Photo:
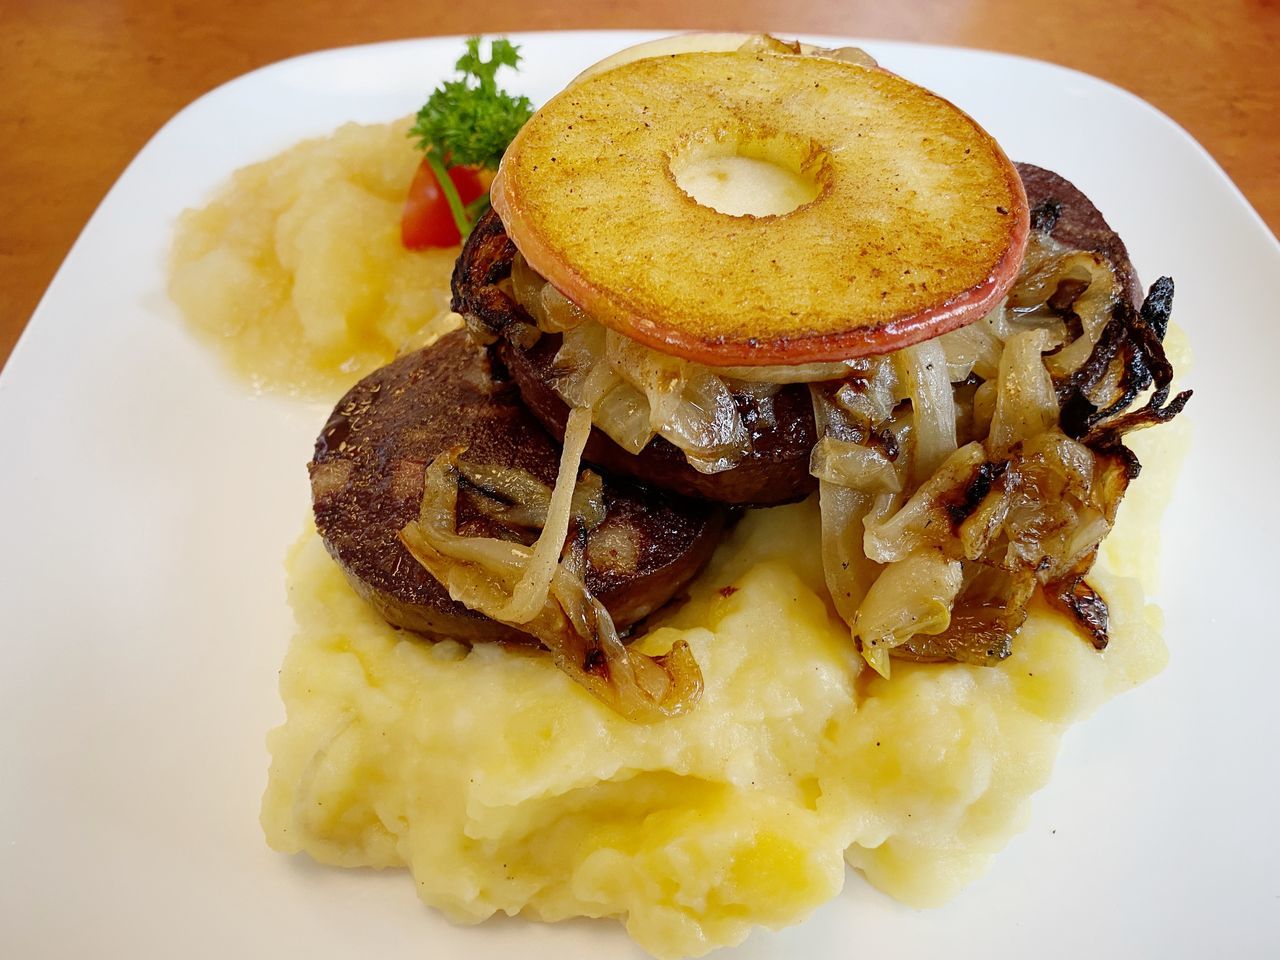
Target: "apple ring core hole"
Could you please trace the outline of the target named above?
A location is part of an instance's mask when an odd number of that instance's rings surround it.
[[[693,202],[727,216],[757,219],[784,216],[812,203],[828,188],[831,177],[831,163],[827,151],[809,139],[770,131],[732,134],[711,134],[691,138],[669,158],[669,173],[676,186]]]

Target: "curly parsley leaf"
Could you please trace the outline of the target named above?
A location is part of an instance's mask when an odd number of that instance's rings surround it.
[[[517,68],[520,58],[517,47],[504,38],[491,41],[488,59],[482,58],[480,51],[481,37],[471,37],[466,42],[466,50],[454,66],[462,78],[445,82],[433,93],[418,113],[410,135],[417,138],[419,147],[451,166],[464,165],[496,170],[506,148],[534,111],[528,97],[515,97],[500,89],[496,82],[496,74],[501,67]]]

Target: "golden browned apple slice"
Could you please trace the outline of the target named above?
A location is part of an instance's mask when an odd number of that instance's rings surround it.
[[[595,319],[659,350],[712,365],[792,364],[885,352],[940,334],[983,315],[1001,299],[1017,273],[1029,231],[1027,204],[1017,172],[991,137],[955,105],[890,73],[834,59],[774,52],[686,52],[641,59],[580,79],[538,111],[508,149],[491,194],[509,234],[531,265]]]

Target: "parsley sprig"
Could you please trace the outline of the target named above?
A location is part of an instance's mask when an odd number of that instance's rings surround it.
[[[492,39],[487,61],[480,54],[481,37],[466,40],[466,51],[454,65],[462,78],[447,81],[434,91],[418,113],[409,135],[417,139],[447,201],[460,233],[465,240],[475,221],[488,208],[488,194],[464,207],[446,168],[450,166],[474,166],[495,171],[508,145],[532,114],[534,108],[526,96],[515,97],[498,88],[495,77],[503,66],[517,69],[521,58],[517,47],[504,38]]]

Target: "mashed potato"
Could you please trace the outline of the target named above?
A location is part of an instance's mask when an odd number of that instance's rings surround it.
[[[408,121],[386,125],[345,125],[330,137],[304,142],[276,157],[236,172],[228,186],[206,208],[186,212],[179,222],[172,255],[169,292],[199,336],[216,347],[237,371],[262,387],[321,397],[337,396],[358,379],[405,351],[426,344],[461,321],[449,311],[449,278],[458,248],[410,252],[400,244],[399,223],[404,199],[421,156],[407,137]]]
[[[261,819],[271,846],[343,866],[409,866],[422,898],[458,921],[477,922],[499,911],[545,921],[575,916],[617,916],[640,945],[658,957],[694,956],[743,939],[752,927],[794,924],[842,888],[846,860],[892,896],[916,905],[940,904],[975,876],[1022,823],[1030,795],[1047,780],[1064,728],[1109,697],[1154,676],[1166,661],[1158,611],[1145,603],[1142,578],[1150,576],[1153,522],[1165,502],[1187,428],[1181,421],[1135,440],[1147,468],[1132,490],[1093,581],[1112,607],[1112,643],[1101,655],[1044,605],[1035,606],[1010,658],[996,668],[895,663],[890,681],[863,669],[823,587],[815,503],[750,512],[720,549],[683,604],[640,642],[657,653],[682,636],[694,650],[707,682],[705,698],[689,716],[647,727],[624,722],[542,657],[494,646],[468,650],[452,642],[426,643],[390,628],[353,593],[313,532],[305,535],[289,556],[291,597],[299,624],[280,679],[288,721],[269,736],[272,764]]]

